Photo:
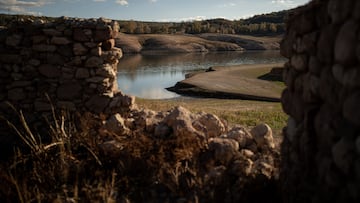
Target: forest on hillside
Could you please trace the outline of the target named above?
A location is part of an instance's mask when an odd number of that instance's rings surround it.
[[[199,21],[173,22],[150,22],[130,20],[118,20],[121,32],[129,34],[191,34],[210,33],[233,34],[263,35],[275,35],[284,33],[285,29],[285,19],[289,11],[285,10],[286,11],[275,12],[267,14],[256,15],[250,18],[235,20],[229,20],[218,18]],[[15,20],[23,18],[31,19],[35,20],[40,19],[47,21],[52,21],[57,18],[52,17],[36,16],[16,15],[0,14],[0,26],[6,26]]]

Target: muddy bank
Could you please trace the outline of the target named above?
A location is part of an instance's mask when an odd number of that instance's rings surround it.
[[[274,82],[274,77],[272,69],[282,67],[284,64],[254,64],[252,65],[240,65],[228,67],[210,67],[207,71],[194,74],[190,74],[188,78],[177,83],[175,86],[167,88],[170,91],[183,95],[201,97],[236,99],[240,99],[255,100],[279,102],[281,93],[283,89],[282,83],[278,82]]]
[[[150,34],[132,35],[119,33],[116,39],[116,47],[120,47],[124,53],[133,53],[156,52],[167,52],[182,53],[203,52],[228,51],[260,50],[278,50],[279,48],[280,37],[257,37],[241,35],[206,34],[198,35],[176,34],[177,35],[163,34]]]

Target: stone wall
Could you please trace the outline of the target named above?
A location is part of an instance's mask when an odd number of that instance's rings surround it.
[[[118,61],[122,55],[121,49],[115,47],[115,42],[114,38],[120,28],[116,22],[103,19],[73,19],[61,18],[53,22],[35,21],[24,19],[20,19],[0,32],[0,112],[5,117],[13,111],[7,106],[7,102],[26,112],[34,113],[51,111],[51,107],[64,108],[71,111],[101,113],[106,113],[127,111],[133,103],[133,98],[124,95],[117,89],[116,72]]]
[[[360,79],[360,1],[354,0],[313,0],[308,5],[296,9],[289,17],[287,24],[287,32],[282,42],[281,53],[290,60],[285,67],[284,77],[287,87],[282,96],[282,102],[284,111],[291,116],[284,131],[284,140],[282,144],[282,157],[281,176],[283,183],[283,194],[285,202],[359,202],[360,194]]]

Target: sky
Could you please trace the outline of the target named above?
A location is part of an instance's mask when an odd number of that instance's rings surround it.
[[[293,8],[305,4],[311,0],[0,0],[0,13],[9,14],[25,14],[58,17],[63,16],[85,18],[97,18],[101,17],[119,20],[159,21],[174,21],[172,22],[199,20],[219,18],[223,18],[233,20],[250,17],[257,14],[261,14]]]

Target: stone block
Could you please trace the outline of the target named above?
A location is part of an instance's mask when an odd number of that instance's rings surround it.
[[[360,24],[353,20],[346,22],[341,28],[337,36],[335,43],[335,50],[334,48],[335,58],[336,62],[340,63],[344,65],[354,64],[356,61],[356,45],[357,37],[357,32]]]
[[[56,46],[54,45],[40,44],[36,44],[34,45],[33,46],[33,50],[40,52],[52,52],[56,51]]]
[[[78,68],[76,71],[75,78],[80,79],[85,79],[90,77],[90,73],[89,73],[88,69],[82,68]]]
[[[38,71],[39,69],[39,73],[48,78],[55,78],[60,77],[61,73],[60,69],[57,66],[49,64],[42,64],[44,65],[40,65]]]
[[[71,42],[68,38],[64,37],[52,37],[51,42],[51,44],[60,45],[67,45],[71,43]]]
[[[73,46],[73,51],[74,55],[78,56],[82,56],[87,54],[88,50],[83,44],[79,43],[75,43]]]
[[[103,112],[104,110],[108,105],[110,101],[110,97],[101,95],[93,95],[85,104],[86,108],[90,111],[92,112],[99,113]]]
[[[78,83],[67,83],[59,86],[57,90],[57,98],[61,100],[70,101],[81,98],[82,94],[82,86]]]

